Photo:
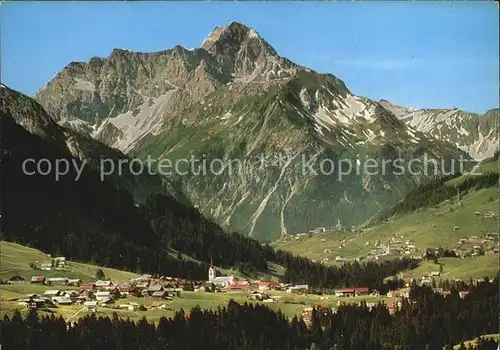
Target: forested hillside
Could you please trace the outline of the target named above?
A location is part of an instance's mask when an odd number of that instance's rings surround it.
[[[117,189],[107,182],[100,182],[98,173],[90,169],[84,170],[78,182],[73,180],[76,173],[72,171],[57,182],[53,177],[38,175],[27,176],[22,171],[22,163],[26,158],[55,160],[63,158],[78,161],[60,149],[56,143],[28,132],[17,124],[7,115],[2,115],[3,147],[9,151],[2,159],[3,181],[9,185],[3,188],[3,216],[2,239],[28,244],[54,254],[62,254],[71,259],[90,262],[121,269],[149,271],[153,269],[160,271],[169,270],[182,274],[181,270],[192,269],[195,274],[205,273],[205,269],[192,263],[173,261],[166,255],[161,255],[161,249],[167,247],[159,244],[160,239],[134,204],[132,196],[124,190]],[[186,264],[191,266],[180,266]]]
[[[102,156],[114,152],[98,142],[64,129],[51,120],[37,103],[7,88],[2,86],[1,122],[3,155],[2,160],[2,182],[9,185],[3,187],[3,212],[2,239],[29,245],[53,254],[62,254],[73,260],[84,261],[131,271],[152,271],[156,273],[200,279],[205,278],[209,258],[212,253],[218,266],[231,267],[242,261],[262,271],[267,271],[264,251],[256,241],[236,235],[228,235],[217,225],[203,218],[197,210],[169,195],[152,191],[140,206],[134,197],[133,181],[127,186],[117,185],[115,178],[100,179],[99,168],[81,165],[87,154],[76,156],[71,152],[71,140],[68,135],[80,137],[91,145],[85,149],[95,149],[93,143],[104,149]],[[56,179],[53,173],[42,175],[38,172],[28,175],[22,170],[25,159],[44,160],[43,172],[49,162],[53,168],[57,161],[65,160],[77,166],[70,166],[66,174]],[[169,256],[168,251],[173,246],[180,248],[182,252],[204,262],[200,264],[190,261],[180,261]],[[36,166],[32,163],[29,172]],[[77,168],[83,169],[80,175]]]
[[[418,262],[407,258],[381,262],[376,262],[372,261],[363,263],[355,262],[346,263],[340,266],[329,266],[314,262],[307,258],[293,255],[292,253],[279,250],[276,253],[276,261],[287,269],[284,278],[286,282],[305,283],[318,288],[322,288],[331,289],[339,287],[352,287],[367,286],[372,289],[376,289],[384,293],[388,286],[383,283],[384,277],[395,275],[399,272],[414,268],[418,266]]]

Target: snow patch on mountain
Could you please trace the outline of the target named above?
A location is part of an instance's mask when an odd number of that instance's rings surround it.
[[[411,126],[422,132],[428,132],[432,130],[437,124],[444,122],[447,126],[452,126],[455,122],[451,117],[457,114],[459,111],[458,109],[448,110],[430,110],[422,109],[410,113],[400,117],[402,121]]]
[[[123,133],[123,136],[112,146],[124,152],[131,150],[139,140],[150,133],[156,135],[160,130],[163,124],[164,118],[164,111],[176,89],[168,91],[164,94],[152,99],[153,103],[149,105],[148,101],[139,107],[139,112],[129,111],[125,113],[117,115],[116,117],[110,118],[104,123],[99,128],[95,133],[94,137],[98,135],[103,130],[107,123],[110,123]]]
[[[460,135],[464,135],[466,136],[470,135],[470,132],[464,129],[463,126],[459,126],[461,127],[457,129],[457,130]]]
[[[495,152],[499,150],[499,146],[498,131],[493,129],[486,135],[479,133],[478,139],[472,145],[464,146],[460,147],[469,154],[476,160],[480,160],[494,156]]]
[[[349,116],[347,115],[359,116],[361,112],[365,110],[367,106],[363,103],[361,98],[357,96],[353,95],[348,95],[347,98],[341,101],[345,103],[345,107],[346,107],[342,112],[344,115]]]
[[[302,87],[302,88],[300,92],[300,98],[301,102],[304,107],[309,108],[311,107],[310,101],[307,90],[305,87]]]
[[[75,83],[76,81],[75,88],[78,90],[93,92],[95,92],[96,88],[94,84],[92,82],[84,80],[79,78],[75,78]]]
[[[65,122],[67,123],[72,127],[76,128],[81,127],[85,127],[87,126],[93,128],[93,126],[89,123],[83,120],[77,118],[70,120],[65,120],[60,122]]]
[[[336,109],[331,111],[332,118],[333,118],[338,122],[345,124],[350,124],[355,121],[370,122],[375,121],[375,105],[367,100],[355,95],[348,94],[346,98],[336,99],[332,101],[334,106],[339,107]],[[326,112],[322,113],[326,115]],[[331,93],[328,89],[327,91]]]
[[[380,100],[379,103],[381,106],[399,118],[407,114],[413,110],[411,108],[398,105],[386,100]]]
[[[253,29],[250,29],[249,34],[248,32],[248,37],[251,38],[260,38],[259,34]]]

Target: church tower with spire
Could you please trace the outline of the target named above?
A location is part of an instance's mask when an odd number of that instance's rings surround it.
[[[208,281],[211,282],[215,279],[216,275],[216,270],[213,264],[213,259],[211,255],[210,266],[208,272]]]

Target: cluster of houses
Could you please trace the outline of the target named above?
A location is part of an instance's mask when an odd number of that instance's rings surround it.
[[[308,285],[296,285],[281,283],[274,281],[244,280],[242,280],[232,275],[230,276],[217,276],[207,282],[197,286],[194,289],[195,292],[249,292],[256,293],[274,290],[279,291],[285,291],[286,293],[307,294],[309,289]]]
[[[466,258],[467,257],[472,257],[487,254],[499,254],[499,237],[498,232],[488,232],[485,236],[481,237],[476,236],[464,237],[460,239],[454,247],[454,251],[458,257]]]
[[[110,280],[99,280],[95,282],[83,282],[82,280],[63,277],[48,277],[41,275],[32,276],[29,283],[42,285],[48,288],[42,295],[31,294],[18,302],[29,308],[38,308],[46,306],[69,305],[82,305],[90,311],[94,311],[99,307],[114,307],[115,301],[129,296],[154,298],[152,307],[165,307],[165,301],[180,295],[181,291],[188,290],[199,292],[249,292],[250,298],[267,302],[275,301],[275,298],[270,298],[266,292],[272,290],[281,290],[290,293],[304,294],[308,292],[308,285],[295,285],[285,284],[274,281],[259,281],[241,280],[233,275],[227,276],[216,276],[216,270],[212,261],[208,273],[208,281],[194,281],[185,279],[161,276],[155,279],[152,275],[145,274],[130,280],[126,283],[118,284]],[[22,276],[14,276],[8,283],[28,283]],[[131,310],[135,310],[140,306],[135,303],[119,304],[119,307],[125,307]],[[52,266],[61,266],[65,264],[65,259],[52,259]]]
[[[496,216],[496,214],[494,212],[490,211],[487,212],[483,214],[483,213],[477,211],[473,214],[477,217],[483,216],[485,218],[495,218]]]
[[[364,242],[367,246],[372,245],[372,248],[366,258],[377,260],[384,256],[392,256],[396,255],[410,257],[408,258],[421,259],[422,257],[422,253],[412,239],[404,240],[402,235],[400,238],[392,237],[386,242],[382,242],[379,240]],[[488,232],[484,237],[473,236],[461,238],[453,249],[458,257],[471,257],[487,254],[499,254],[499,236],[497,232]],[[336,261],[344,261],[346,258],[338,257],[337,256]],[[452,229],[456,230],[460,229],[457,225]]]
[[[38,263],[35,263],[36,267],[37,267],[41,270],[48,271],[54,270],[61,271],[66,270],[66,258],[64,257],[54,257],[56,258],[52,258],[50,263],[43,263],[38,265]]]
[[[371,246],[371,249],[367,256],[360,256],[350,259],[341,255],[335,256],[334,261],[338,263],[344,263],[350,261],[350,260],[359,262],[363,260],[378,260],[384,257],[391,256],[403,256],[415,259],[422,259],[422,254],[412,239],[403,240],[404,235],[399,237],[392,237],[384,243],[379,240],[365,242],[365,246]],[[332,250],[326,247],[323,252],[326,256],[321,259],[321,263],[327,264],[331,261],[329,256],[332,252]],[[348,241],[345,239],[340,241],[339,248],[344,248]],[[322,239],[323,244],[327,239]]]
[[[412,289],[408,286],[409,287],[400,288],[395,290],[391,290],[387,292],[387,297],[390,298],[404,298],[409,299],[410,297],[410,289]],[[446,296],[451,294],[451,292],[452,291],[441,288],[433,288],[433,292]],[[467,291],[460,291],[458,295],[462,298],[463,298],[470,293]]]
[[[381,242],[380,240],[376,240],[372,242],[368,241],[364,244],[368,246],[372,246],[369,255],[368,253],[367,259],[372,259],[377,260],[381,258],[381,257],[397,255],[404,256],[417,259],[421,259],[422,254],[412,239],[403,240],[404,236],[397,237],[393,236],[386,242]]]
[[[288,293],[306,294],[308,290],[308,285],[295,285],[280,283],[275,281],[241,280],[233,275],[227,276],[216,276],[216,269],[211,258],[208,274],[208,280],[206,283],[195,288],[194,291],[198,291],[235,292],[253,291],[257,290],[261,291],[276,290],[286,291]]]
[[[279,283],[275,281],[257,281],[241,280],[234,276],[215,276],[215,268],[212,264],[209,274],[209,281],[193,281],[185,279],[169,277],[154,278],[150,275],[142,275],[123,284],[117,284],[110,280],[99,280],[95,282],[84,282],[79,279],[72,279],[64,277],[46,277],[42,275],[32,276],[30,283],[49,287],[42,295],[30,294],[25,299],[19,300],[20,304],[30,308],[37,308],[54,305],[82,305],[90,311],[95,311],[98,306],[109,307],[117,300],[128,296],[143,297],[149,297],[159,301],[152,306],[165,306],[164,301],[180,295],[182,290],[191,290],[197,292],[250,292],[250,298],[267,302],[275,301],[265,293],[271,290],[281,290],[290,293],[307,293],[309,285],[294,285]],[[135,310],[138,306],[132,302],[120,307],[126,307],[130,310]],[[11,283],[28,283],[22,277],[12,279]],[[70,291],[68,287],[73,287]]]
[[[304,308],[301,314],[302,318],[307,325],[311,323],[313,307],[319,312],[323,312],[327,311],[326,307],[322,304],[315,305]],[[364,295],[368,294],[369,290],[365,286],[360,288],[348,288],[336,290],[334,294],[342,296],[351,295]],[[397,307],[398,303],[391,300],[387,306],[391,313],[395,311]],[[336,313],[338,307],[346,303],[339,300],[337,303],[337,307],[331,307],[331,313]],[[365,304],[369,311],[378,304],[375,302],[368,302]],[[360,294],[356,294],[356,290],[359,290]],[[399,307],[401,307],[401,303],[400,301]]]
[[[308,235],[314,234],[330,232],[344,232],[345,230],[344,226],[341,223],[340,219],[338,219],[337,224],[333,226],[327,227],[317,227],[308,231],[309,232],[302,232],[288,233],[286,237],[285,237],[283,241],[285,242],[290,238],[292,237],[297,240],[303,237],[310,236]]]
[[[390,299],[385,303],[390,313],[392,314],[401,308],[403,299],[407,299],[411,303],[416,301],[411,299],[410,292],[411,288],[407,285],[406,287],[388,291],[386,296]],[[441,288],[433,288],[433,291],[444,296],[450,295],[452,291]],[[470,293],[467,291],[460,291],[459,294],[460,298],[466,298],[464,297]],[[367,306],[370,307],[367,302]]]
[[[370,289],[367,287],[358,287],[354,288],[349,288],[335,289],[334,292],[335,296],[340,297],[351,297],[358,296],[367,295],[370,293]]]
[[[39,276],[32,276],[31,279],[31,283],[33,284],[37,284],[51,286],[73,286],[78,287],[83,282],[79,279],[71,279],[64,277],[54,277],[46,278],[46,277],[42,275],[37,275]]]
[[[419,277],[413,278],[408,277],[404,278],[396,276],[389,276],[383,279],[384,283],[391,282],[395,282],[401,279],[405,282],[406,287],[409,287],[414,281],[418,285],[422,286],[426,285],[431,286],[437,283],[441,275],[441,271],[432,271],[430,272],[422,273]]]
[[[440,279],[441,273],[440,271],[432,271],[429,273],[424,273],[417,279],[418,284],[423,285],[431,285],[436,282],[436,281],[439,277]]]
[[[383,301],[391,314],[402,308],[402,299],[406,299],[410,302],[416,302],[410,298],[410,292],[411,288],[408,286],[406,287],[388,291],[386,297],[387,295],[388,300]],[[370,291],[367,287],[361,287],[357,288],[344,288],[335,290],[335,296],[351,296],[366,295],[370,294]],[[301,316],[306,323],[310,323],[312,314],[313,307],[307,307],[303,309]],[[446,296],[451,294],[451,290],[446,290],[442,288],[433,288],[433,292]],[[375,302],[367,302],[366,307],[370,310],[378,304]],[[460,298],[466,298],[464,297],[470,293],[467,291],[460,291],[459,294]],[[321,305],[313,305],[320,313],[325,306]],[[336,305],[339,306],[346,303],[339,300]],[[370,295],[375,295],[379,296],[378,292],[374,291]],[[332,308],[331,310],[334,314],[338,308]]]
[[[308,233],[317,234],[315,233],[334,232],[341,232],[345,231],[345,229],[341,223],[340,219],[338,219],[337,223],[335,226],[327,227],[316,227],[316,228],[309,231]]]
[[[191,281],[167,277],[163,277],[158,279],[153,279],[151,275],[143,275],[128,282],[130,283],[117,284],[110,280],[99,280],[95,282],[83,282],[79,279],[70,279],[63,277],[57,277],[47,278],[44,276],[33,276],[30,283],[48,286],[52,288],[45,291],[42,295],[34,294],[27,295],[27,298],[19,300],[19,304],[23,305],[29,308],[38,308],[47,306],[68,305],[82,305],[90,311],[96,310],[97,306],[101,306],[105,307],[115,303],[115,300],[129,296],[144,297],[149,297],[161,300],[168,300],[179,295],[185,285],[192,283]],[[138,305],[130,303],[125,306],[131,310],[137,309]],[[68,291],[67,287],[76,287]],[[63,289],[57,289],[57,287],[66,287]]]

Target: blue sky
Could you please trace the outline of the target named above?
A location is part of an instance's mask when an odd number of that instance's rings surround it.
[[[417,108],[457,107],[474,112],[484,112],[499,105],[498,87],[499,23],[498,6],[491,2],[482,1],[460,2],[259,2],[178,2],[48,2],[5,2],[0,6],[1,26],[1,79],[6,85],[30,95],[34,93],[71,61],[86,61],[93,56],[107,57],[113,48],[125,48],[144,52],[166,49],[179,44],[187,48],[198,47],[215,25],[226,25],[233,21],[238,21],[254,28],[283,56],[320,72],[332,73],[344,81],[353,93],[375,99],[384,98],[397,103]]]

